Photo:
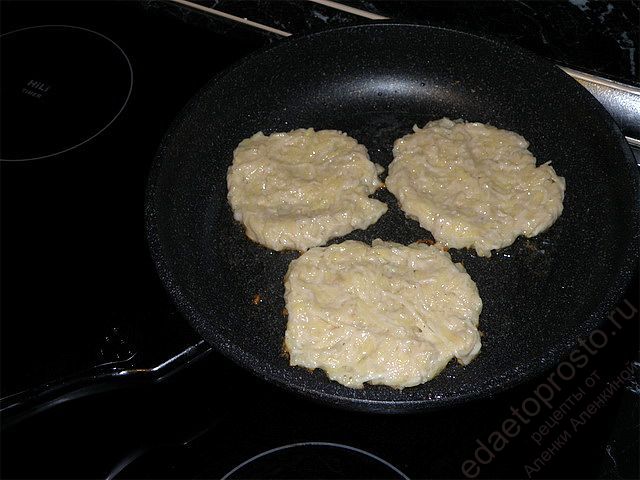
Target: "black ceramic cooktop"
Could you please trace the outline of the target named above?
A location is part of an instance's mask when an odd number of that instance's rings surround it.
[[[2,476],[7,477],[41,477],[190,478],[194,477],[367,478],[561,477],[638,478],[638,373],[637,280],[607,326],[608,344],[587,360],[589,365],[546,403],[541,403],[539,381],[491,400],[433,414],[392,417],[362,415],[321,407],[264,383],[207,348],[170,304],[153,269],[145,241],[143,204],[146,176],[159,141],[179,109],[210,77],[246,54],[278,41],[282,37],[169,2],[3,2],[1,15],[1,252],[2,256],[0,357],[2,409]],[[341,1],[379,15],[448,26],[517,43],[556,62],[633,84],[638,78],[638,1],[407,2]],[[362,21],[358,16],[309,2],[220,0],[200,3],[292,33]],[[512,412],[535,406],[532,397],[542,406],[535,415]],[[505,423],[516,431],[513,437],[503,432]]]

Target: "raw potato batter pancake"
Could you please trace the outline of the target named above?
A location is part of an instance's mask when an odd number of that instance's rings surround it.
[[[234,213],[234,218],[244,224],[249,238],[274,250],[290,249],[304,251],[311,247],[325,244],[330,239],[344,235],[356,229],[364,229],[378,220],[387,210],[386,204],[367,197],[382,185],[377,175],[384,169],[370,161],[366,148],[342,132],[331,130],[298,129],[287,133],[275,133],[267,137],[260,132],[241,142],[234,152],[234,159],[227,176],[228,198]]]
[[[394,159],[390,165],[386,185],[399,201],[403,210],[411,218],[417,219],[422,227],[430,231],[436,240],[448,246],[458,248],[474,248],[479,256],[491,256],[491,250],[511,245],[520,234],[531,238],[550,227],[562,213],[565,184],[564,178],[557,175],[548,162],[536,168],[536,158],[527,150],[529,143],[518,134],[479,123],[466,123],[445,118],[428,123],[423,129],[414,127],[414,133],[396,140],[393,151]]]
[[[330,379],[352,388],[361,388],[364,382],[387,385],[397,388],[411,387],[429,380],[439,373],[454,356],[465,365],[479,353],[481,342],[477,327],[482,304],[475,284],[460,264],[453,264],[449,254],[435,247],[417,243],[407,246],[375,239],[372,246],[356,241],[348,241],[326,247],[313,248],[291,263],[285,279],[285,296],[288,321],[285,337],[285,347],[290,357],[290,364],[314,369],[319,368],[325,370]]]

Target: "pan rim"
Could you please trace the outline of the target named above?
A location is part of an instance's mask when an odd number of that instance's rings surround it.
[[[207,82],[187,103],[178,114],[164,135],[151,166],[145,196],[145,225],[147,240],[155,266],[164,287],[180,312],[195,330],[218,351],[262,379],[308,398],[352,410],[364,410],[385,413],[406,413],[441,409],[495,396],[538,377],[556,365],[577,345],[579,340],[604,323],[609,312],[619,303],[630,283],[638,264],[640,241],[640,175],[631,151],[621,131],[607,112],[577,81],[575,91],[580,100],[591,104],[591,108],[599,113],[600,120],[616,138],[624,159],[620,166],[626,165],[634,191],[633,203],[630,207],[636,234],[629,240],[626,252],[620,256],[620,267],[613,283],[609,286],[598,305],[575,329],[576,336],[553,343],[544,359],[537,363],[525,362],[526,373],[495,383],[497,376],[491,377],[494,382],[486,382],[477,388],[451,397],[404,400],[383,400],[348,397],[327,392],[321,389],[307,389],[298,384],[291,383],[258,362],[250,362],[254,355],[227,341],[220,333],[203,330],[195,319],[204,317],[189,300],[176,280],[163,249],[156,222],[158,185],[165,151],[178,127],[184,123],[189,113],[204,95],[221,79],[231,74],[240,67],[267,52],[275,52],[293,43],[305,41],[317,36],[330,35],[337,31],[371,28],[408,27],[442,31],[454,35],[463,35],[527,57],[564,77],[563,81],[575,81],[571,77],[547,60],[517,46],[508,45],[496,40],[448,28],[409,22],[387,21],[374,21],[317,31],[303,35],[289,37],[275,44],[257,50],[220,72]],[[209,341],[207,337],[213,338],[215,342]]]

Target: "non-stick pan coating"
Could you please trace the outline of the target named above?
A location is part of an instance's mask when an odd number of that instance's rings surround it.
[[[629,280],[638,255],[638,172],[623,136],[603,108],[574,81],[557,68],[529,54],[467,34],[432,27],[397,24],[372,24],[348,27],[288,40],[245,60],[211,81],[185,108],[164,139],[150,177],[147,208],[149,241],[162,280],[183,314],[202,335],[221,352],[266,379],[322,401],[362,410],[393,412],[442,407],[493,394],[542,372],[574,347],[578,339],[597,327],[619,298]],[[477,285],[485,306],[479,321],[484,343],[478,358],[465,368],[453,362],[438,376],[424,385],[399,391],[380,385],[354,391],[327,379],[323,372],[290,367],[282,351],[285,326],[283,277],[296,252],[273,252],[246,239],[241,225],[234,221],[227,201],[226,174],[237,142],[260,130],[269,133],[303,127],[344,130],[368,148],[372,160],[386,167],[392,159],[392,141],[411,131],[412,126],[445,116],[486,123],[518,132],[526,138],[539,163],[550,161],[567,182],[564,213],[549,231],[532,239],[521,239],[487,259],[466,251],[450,250],[454,261],[462,261]],[[370,242],[376,238],[408,244],[431,236],[404,216],[390,193],[382,189],[375,196],[389,204],[389,210],[373,227],[334,240],[354,239]]]

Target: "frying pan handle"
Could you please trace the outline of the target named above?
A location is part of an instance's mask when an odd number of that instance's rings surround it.
[[[202,340],[160,364],[150,368],[116,367],[111,364],[107,364],[95,367],[85,372],[4,397],[0,401],[0,413],[3,427],[9,426],[58,404],[89,395],[141,383],[158,383],[163,381],[192,363],[206,356],[213,349],[209,344]]]

